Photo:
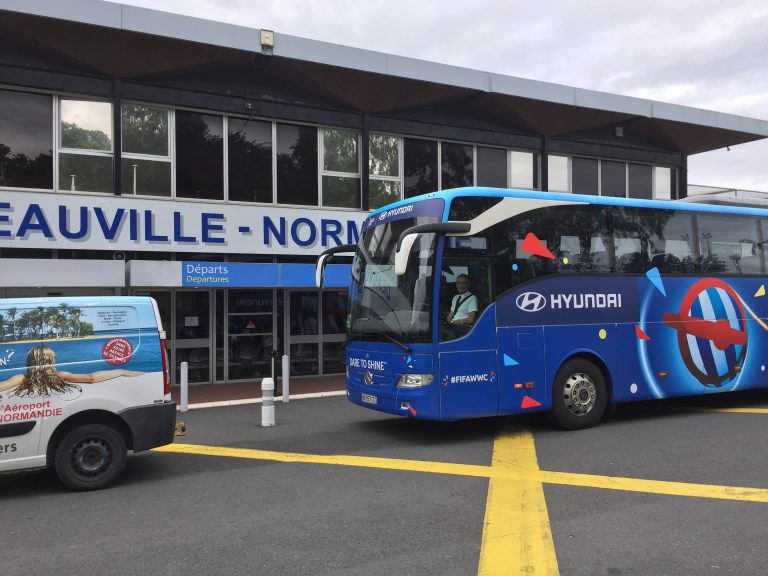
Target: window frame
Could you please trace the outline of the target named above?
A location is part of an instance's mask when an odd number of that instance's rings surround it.
[[[175,167],[175,114],[176,108],[167,106],[130,100],[121,102],[120,119],[120,139],[121,143],[120,160],[127,159],[132,159],[148,161],[152,161],[170,164],[170,196],[166,197],[157,195],[139,194],[135,192],[135,181],[134,183],[134,192],[126,192],[120,191],[121,195],[151,199],[175,199],[176,172]],[[167,156],[126,152],[122,149],[124,141],[123,137],[122,116],[123,108],[124,104],[151,107],[167,110],[168,132],[167,136],[168,144],[168,152]],[[127,176],[123,171],[122,176],[123,184]]]
[[[358,211],[362,209],[362,141],[361,131],[353,128],[338,127],[323,125],[317,125],[318,149],[318,208],[330,208],[335,210],[350,211]],[[357,148],[357,173],[325,170],[325,140],[326,132],[331,130],[353,132],[356,134]],[[334,206],[325,204],[324,191],[324,176],[349,179],[357,179],[358,185],[357,205],[354,207]]]
[[[101,196],[107,194],[114,195],[115,189],[115,164],[116,160],[115,147],[114,102],[109,99],[64,93],[54,93],[54,128],[53,132],[55,148],[54,159],[54,191],[60,191],[82,193]],[[110,151],[72,148],[62,147],[62,116],[61,109],[63,100],[86,102],[107,103],[110,108],[110,118],[111,128]],[[109,191],[79,190],[71,190],[71,184],[63,188],[60,177],[61,153],[76,156],[107,158],[112,159],[111,186]]]

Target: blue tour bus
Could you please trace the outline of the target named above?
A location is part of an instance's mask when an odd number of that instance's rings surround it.
[[[562,427],[573,429],[595,425],[610,404],[666,397],[712,393],[767,386],[768,336],[764,246],[768,243],[768,210],[744,206],[727,206],[483,188],[462,188],[430,194],[394,203],[370,214],[361,229],[360,243],[328,249],[318,259],[317,280],[320,286],[324,267],[335,254],[354,252],[347,325],[347,396],[354,404],[394,414],[440,421],[548,410]]]

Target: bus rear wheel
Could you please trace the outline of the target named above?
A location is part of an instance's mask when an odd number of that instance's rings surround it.
[[[564,363],[558,371],[553,384],[553,399],[551,415],[556,424],[565,429],[571,430],[582,429],[594,426],[602,417],[606,409],[608,396],[607,387],[603,373],[597,365],[589,360],[582,358],[574,358]]]

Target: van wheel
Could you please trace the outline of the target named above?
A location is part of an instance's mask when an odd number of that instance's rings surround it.
[[[121,434],[112,427],[101,424],[88,424],[76,428],[67,433],[57,445],[55,453],[55,469],[59,478],[68,488],[79,491],[95,490],[104,488],[115,482],[124,469],[127,461],[127,450],[125,441]]]
[[[554,421],[562,428],[572,430],[588,428],[595,425],[601,418],[605,411],[607,403],[607,388],[602,371],[591,361],[581,358],[575,358],[564,363],[558,371],[553,384],[553,401],[551,414]]]

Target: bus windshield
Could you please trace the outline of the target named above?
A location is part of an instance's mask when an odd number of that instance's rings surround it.
[[[428,343],[432,341],[432,308],[435,253],[435,234],[421,234],[411,250],[407,274],[400,276],[395,275],[394,262],[398,238],[401,232],[413,226],[438,222],[438,218],[433,216],[395,220],[380,224],[364,231],[352,265],[352,286],[350,296],[350,315],[348,327],[348,338],[352,340],[373,341],[396,341],[400,343]]]

